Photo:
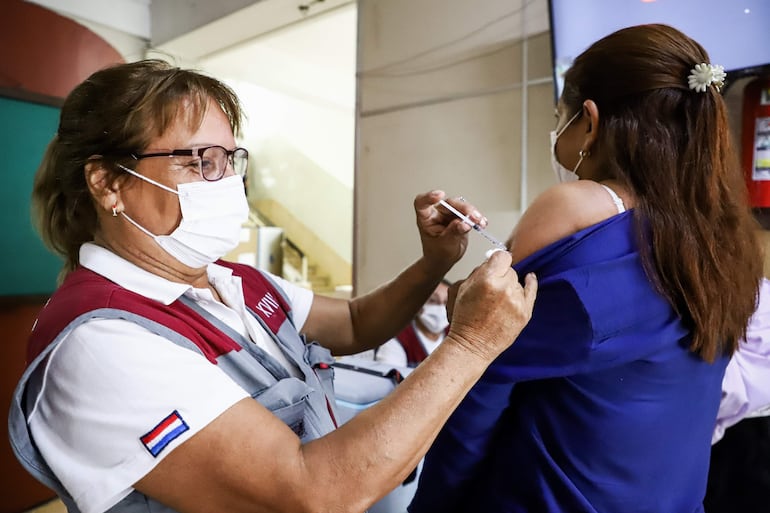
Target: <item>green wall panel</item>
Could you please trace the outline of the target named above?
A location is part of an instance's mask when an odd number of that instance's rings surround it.
[[[56,131],[60,109],[55,107],[7,98],[0,97],[0,178],[0,228],[3,232],[0,256],[0,296],[37,295],[50,294],[55,288],[57,275],[62,265],[62,260],[46,249],[32,225],[30,214],[30,199],[34,175],[39,165],[46,147]]]

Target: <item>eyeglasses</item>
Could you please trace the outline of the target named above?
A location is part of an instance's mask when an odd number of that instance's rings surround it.
[[[139,154],[130,154],[136,160],[157,157],[171,157],[188,156],[196,158],[200,175],[205,181],[218,181],[224,176],[228,162],[236,174],[242,177],[246,175],[248,164],[248,151],[240,147],[230,150],[218,145],[188,149],[176,149],[166,152]]]

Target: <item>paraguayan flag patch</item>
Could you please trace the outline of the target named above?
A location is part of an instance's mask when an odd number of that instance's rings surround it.
[[[175,410],[151,430],[140,438],[141,441],[147,450],[155,457],[166,447],[183,433],[189,429],[189,427],[178,412]]]

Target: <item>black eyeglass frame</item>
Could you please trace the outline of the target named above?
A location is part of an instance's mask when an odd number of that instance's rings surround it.
[[[198,157],[198,162],[199,172],[202,178],[207,181],[216,181],[220,180],[224,177],[226,170],[226,165],[222,170],[220,176],[213,178],[209,178],[205,176],[201,163],[203,159],[203,153],[212,148],[219,148],[223,150],[230,165],[235,173],[243,178],[247,175],[249,151],[242,147],[237,147],[232,150],[228,150],[224,147],[217,145],[206,146],[187,149],[174,149],[169,152],[145,153],[146,154],[131,153],[128,155],[135,160],[141,160],[146,158],[183,156]],[[245,163],[242,173],[237,172],[235,166],[235,156],[236,152],[241,152]]]

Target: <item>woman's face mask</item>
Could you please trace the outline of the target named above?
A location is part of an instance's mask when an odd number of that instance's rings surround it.
[[[559,131],[553,130],[550,133],[550,138],[551,164],[558,181],[563,182],[578,181],[579,177],[576,172],[583,159],[582,154],[574,170],[570,170],[564,167],[558,160],[556,154],[556,143],[559,137],[579,115],[582,111],[578,111]]]
[[[235,175],[212,182],[202,181],[179,184],[176,190],[143,176],[136,172],[120,165],[123,170],[147,182],[177,195],[180,203],[182,219],[178,227],[170,235],[155,235],[143,227],[123,212],[121,213],[127,220],[156,241],[161,248],[184,265],[194,268],[201,268],[217,260],[236,247],[240,240],[240,233],[242,225],[248,218],[249,209],[245,194],[242,177]]]

